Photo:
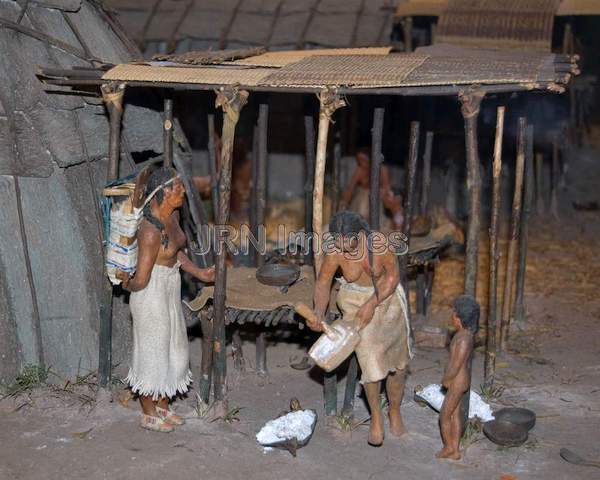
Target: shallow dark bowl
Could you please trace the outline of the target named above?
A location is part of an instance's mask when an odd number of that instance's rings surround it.
[[[300,273],[300,269],[297,265],[289,264],[265,264],[257,270],[256,277],[260,283],[270,286],[284,287],[293,284],[299,277]]]
[[[486,422],[483,426],[483,430],[488,439],[494,443],[503,446],[512,447],[516,447],[520,446],[526,442],[528,437],[528,430],[523,426],[508,422],[497,420]]]
[[[504,408],[494,413],[495,419],[498,420],[508,422],[522,426],[529,431],[535,426],[536,420],[536,414],[530,410],[525,408],[507,407],[509,408]]]

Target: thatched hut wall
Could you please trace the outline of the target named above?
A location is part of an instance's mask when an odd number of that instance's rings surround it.
[[[36,77],[37,66],[63,68],[92,66],[88,56],[110,63],[131,60],[132,52],[109,17],[96,2],[84,0],[30,1],[21,19],[21,5],[29,2],[0,1],[0,382],[10,381],[24,364],[37,364],[39,360],[35,326],[37,321],[27,274],[24,240],[29,252],[33,284],[39,309],[39,320],[45,364],[61,375],[69,376],[97,368],[99,309],[103,279],[102,266],[102,251],[95,200],[106,178],[108,139],[108,123],[103,104],[98,96],[50,91]],[[129,94],[124,120],[124,147],[121,174],[127,174],[135,165],[129,152],[144,152],[134,158],[162,153],[160,112],[152,105]],[[113,362],[117,363],[126,360],[130,338],[129,314],[122,298],[115,298],[113,305]],[[25,238],[21,235],[15,177],[19,182]],[[31,31],[44,33],[59,42],[54,46],[32,35]],[[26,28],[25,32],[15,31],[14,23]],[[73,48],[62,48],[60,41]]]

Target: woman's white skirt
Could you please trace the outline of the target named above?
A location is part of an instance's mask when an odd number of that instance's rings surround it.
[[[192,380],[189,365],[189,353],[187,332],[181,305],[181,280],[178,261],[172,268],[155,264],[148,285],[142,290],[132,293],[130,297],[130,307],[133,319],[133,352],[130,369],[126,380],[133,392],[143,396],[151,396],[155,401],[161,397],[172,397],[179,393],[185,393]]]

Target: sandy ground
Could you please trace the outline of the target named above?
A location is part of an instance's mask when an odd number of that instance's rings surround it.
[[[413,402],[413,387],[439,381],[447,355],[445,350],[421,349],[415,353],[402,410],[409,433],[399,439],[388,436],[380,449],[366,445],[367,425],[348,433],[327,425],[323,413],[321,374],[315,369],[300,372],[289,368],[290,357],[304,354],[305,333],[289,332],[284,340],[279,332],[271,335],[268,358],[270,377],[261,379],[252,370],[254,350],[250,335],[244,345],[248,371],[239,374],[229,364],[229,407],[239,407],[238,421],[209,423],[194,416],[195,393],[175,403],[175,409],[189,417],[186,425],[169,435],[146,432],[138,427],[139,413],[132,401],[127,409],[117,402],[90,407],[79,397],[48,388],[0,401],[0,479],[115,479],[183,477],[269,480],[329,478],[350,479],[417,479],[580,479],[600,478],[599,470],[567,464],[558,455],[562,445],[592,459],[600,460],[600,315],[600,303],[596,290],[600,284],[597,236],[600,214],[565,210],[562,225],[539,219],[532,222],[526,302],[528,318],[524,329],[513,334],[510,351],[498,363],[498,385],[505,387],[501,396],[492,402],[495,408],[513,404],[534,409],[539,419],[525,446],[510,449],[497,447],[480,434],[475,436],[460,462],[440,461],[433,458],[440,445],[436,413]],[[291,397],[297,397],[305,408],[316,408],[320,418],[312,441],[293,458],[287,451],[264,453],[253,437],[264,423],[288,408]],[[446,260],[443,282],[460,284],[462,266],[455,260]],[[474,360],[473,389],[478,390],[482,378],[483,354],[477,351]],[[436,302],[435,317],[439,321],[448,315],[447,301]],[[200,355],[200,340],[191,342],[193,367],[197,367]],[[355,418],[369,417],[361,396],[356,403]],[[442,295],[444,290],[437,286],[436,294]],[[344,384],[340,382],[340,402]]]

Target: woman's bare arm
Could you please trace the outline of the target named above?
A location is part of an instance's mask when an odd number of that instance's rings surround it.
[[[339,266],[339,260],[335,254],[329,254],[324,256],[324,259],[315,284],[314,296],[313,299],[315,312],[318,318],[323,319],[329,303],[332,280]],[[310,322],[308,322],[308,327],[315,331],[321,331],[320,325],[314,325]]]
[[[177,260],[180,262],[182,270],[190,274],[199,280],[205,282],[213,282],[215,274],[215,267],[205,268],[201,268],[196,265],[192,261],[183,250],[179,250],[177,254]]]

